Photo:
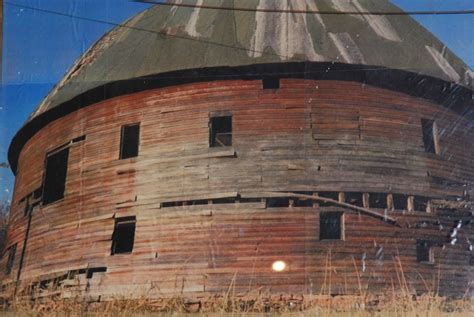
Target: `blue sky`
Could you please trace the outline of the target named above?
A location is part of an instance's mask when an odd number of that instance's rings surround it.
[[[101,36],[114,26],[112,25],[69,17],[76,16],[116,23],[120,23],[127,18],[147,8],[150,5],[124,0],[4,0],[4,29],[2,85],[0,87],[0,162],[6,162],[8,146],[13,136],[22,125],[32,111],[84,50],[94,43]],[[437,15],[435,16],[416,16],[415,18],[449,47],[473,69],[474,63],[474,15],[453,15],[449,16]],[[474,9],[474,0],[392,0],[392,2],[407,11],[420,10],[453,10]],[[13,185],[13,175],[9,170],[0,168],[0,199],[10,198]],[[9,3],[38,8],[63,13],[66,15],[55,15],[50,13],[12,6]]]

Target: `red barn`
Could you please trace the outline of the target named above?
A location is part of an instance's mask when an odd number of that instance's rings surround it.
[[[9,160],[16,177],[6,248],[1,261],[4,291],[60,285],[66,296],[124,297],[221,294],[232,284],[239,295],[258,289],[274,294],[358,294],[361,290],[376,293],[403,287],[414,293],[437,291],[443,295],[460,296],[469,291],[472,280],[472,185],[474,181],[474,137],[472,113],[472,71],[442,43],[401,10],[385,1],[337,0],[273,1],[257,0],[241,2],[197,0],[197,6],[157,5],[139,14],[112,30],[86,51],[38,107],[10,143]],[[363,14],[388,11],[391,15]]]

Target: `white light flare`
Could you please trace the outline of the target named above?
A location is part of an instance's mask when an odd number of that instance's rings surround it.
[[[272,266],[272,270],[276,272],[280,272],[284,271],[286,267],[286,263],[283,261],[280,260],[278,261],[273,262]]]

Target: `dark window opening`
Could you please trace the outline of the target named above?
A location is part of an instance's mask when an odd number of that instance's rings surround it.
[[[67,279],[73,279],[77,276],[75,275],[81,274],[85,274],[87,270],[85,269],[79,269],[77,270],[69,270],[67,274]]]
[[[338,192],[318,192],[318,196],[322,197],[323,198],[328,198],[337,201],[339,197]],[[319,205],[322,207],[331,206],[335,204],[329,202],[319,201]]]
[[[210,138],[209,142],[211,147],[223,147],[232,145],[232,116],[219,116],[215,117],[211,117],[209,126],[210,130],[210,135],[209,133]]]
[[[212,202],[214,204],[234,204],[236,202],[236,198],[234,197],[228,197],[226,198],[221,198],[213,199]]]
[[[121,131],[120,155],[120,159],[125,159],[138,156],[139,148],[139,144],[140,124],[134,124],[132,125],[128,125],[122,126]]]
[[[417,211],[427,211],[428,202],[428,198],[424,197],[415,196],[414,199],[414,210]]]
[[[313,207],[313,200],[309,199],[305,199],[299,198],[294,201],[294,206],[297,207]]]
[[[181,206],[183,202],[181,201],[177,201],[173,202],[162,202],[161,204],[161,208],[176,207]]]
[[[46,161],[46,167],[43,186],[43,194],[42,201],[44,205],[51,203],[64,198],[65,187],[67,175],[69,148],[66,148],[53,154],[47,156]]]
[[[112,248],[111,255],[118,254],[127,253],[131,253],[133,249],[135,234],[136,219],[135,215],[130,217],[115,218],[115,224],[114,231],[112,237]]]
[[[276,77],[267,77],[269,78],[264,78],[262,79],[262,83],[263,89],[279,89],[280,87],[280,79]]]
[[[432,120],[425,119],[421,119],[422,130],[424,147],[425,148],[425,152],[431,153],[435,153],[436,155],[436,135],[435,122]]]
[[[417,240],[416,248],[417,258],[417,262],[435,263],[434,262],[434,258],[433,254],[432,243],[429,241],[421,240]]]
[[[342,217],[343,213],[339,212],[321,212],[320,215],[320,240],[342,240]]]
[[[393,199],[393,205],[395,210],[407,210],[407,202],[408,196],[404,194],[394,194],[392,195]]]
[[[311,191],[297,191],[293,193],[298,194],[310,196],[313,196],[313,192]],[[302,197],[301,199],[303,199]]]
[[[72,143],[75,143],[80,142],[86,140],[86,135],[82,135],[78,137],[77,137],[73,139],[72,138]]]
[[[262,199],[260,198],[241,198],[240,201],[242,203],[261,203],[262,201]]]
[[[92,278],[94,273],[105,272],[107,271],[107,267],[94,267],[92,268],[88,268],[86,272],[86,278],[88,279]]]
[[[161,204],[161,208],[175,207],[186,206],[205,205],[209,204],[209,200],[205,199],[200,199],[202,200],[192,200],[180,201],[162,202]]]
[[[378,208],[383,209],[387,208],[387,194],[383,193],[370,193],[369,196],[369,207],[372,208]]]
[[[11,273],[12,271],[15,259],[17,244],[13,244],[8,250],[8,256],[6,268],[6,273],[7,275]]]
[[[284,208],[289,207],[289,198],[267,198],[266,201],[266,207],[269,208]]]
[[[313,207],[313,203],[314,204],[312,199],[302,198],[295,198],[294,203],[294,207]],[[298,191],[300,192],[295,192],[295,194],[300,194],[304,195],[313,196],[313,192],[303,191]]]
[[[346,192],[345,195],[346,203],[350,203],[349,204],[361,207],[363,207],[363,193],[357,192]]]
[[[209,200],[203,199],[199,200],[186,201],[186,205],[194,206],[195,205],[207,205],[209,202]]]
[[[221,198],[217,198],[209,200],[207,199],[192,200],[178,201],[163,202],[160,204],[161,208],[189,206],[207,205],[211,202],[216,205],[221,204],[234,204],[238,202],[243,203],[261,203],[263,199],[259,198],[251,198],[229,197],[225,197]],[[284,206],[288,208],[288,205]]]

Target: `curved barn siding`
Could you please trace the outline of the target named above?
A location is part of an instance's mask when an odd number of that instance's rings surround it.
[[[419,291],[426,289],[418,272],[430,283],[440,271],[441,293],[462,295],[470,279],[467,238],[473,235],[470,227],[461,232],[458,245],[450,246],[447,237],[461,214],[413,213],[389,212],[399,218],[400,228],[371,217],[340,208],[334,210],[345,211],[345,241],[319,241],[319,212],[325,208],[268,208],[262,203],[160,208],[160,202],[252,195],[267,191],[312,191],[403,193],[438,198],[463,194],[463,186],[454,189],[436,185],[432,177],[447,178],[460,184],[472,183],[474,178],[472,132],[467,133],[467,123],[456,114],[434,104],[399,93],[350,82],[282,79],[280,90],[261,90],[261,81],[221,81],[184,85],[147,91],[110,99],[77,111],[49,124],[27,142],[20,155],[8,240],[10,245],[19,244],[13,272],[6,278],[16,278],[28,218],[24,216],[25,203],[20,200],[41,186],[45,155],[51,150],[85,134],[86,140],[70,144],[65,199],[49,205],[34,208],[21,279],[26,282],[53,273],[92,267],[107,267],[107,272],[98,274],[90,292],[106,296],[149,287],[151,281],[156,282],[161,292],[168,294],[183,290],[187,293],[224,292],[234,278],[237,291],[243,291],[261,286],[275,292],[302,293],[355,293],[359,287],[355,272],[356,266],[366,286],[375,291],[397,284],[393,257],[399,256],[411,287]],[[114,217],[137,216],[135,245],[132,255],[110,255]],[[208,124],[210,111],[231,111],[233,116],[233,146],[228,148],[209,148]],[[118,160],[121,125],[140,122],[140,156],[124,160]],[[422,139],[421,118],[434,119],[440,131],[440,155],[425,153]],[[435,240],[441,245],[435,249],[435,265],[416,263],[416,239]],[[418,217],[444,223],[443,227],[413,229]],[[288,271],[277,274],[271,271],[271,262],[283,258],[289,265]],[[384,259],[377,261],[375,255],[380,245],[384,247]],[[362,259],[364,252],[366,270],[362,271]],[[327,278],[331,270],[331,291]]]

